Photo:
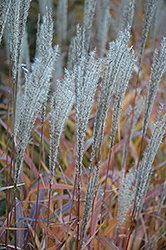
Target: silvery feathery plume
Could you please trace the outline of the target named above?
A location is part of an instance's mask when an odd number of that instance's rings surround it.
[[[123,101],[125,94],[129,81],[134,65],[136,62],[136,57],[134,51],[130,48],[127,47],[125,51],[122,56],[120,69],[121,69],[117,77],[117,80],[118,84],[116,85],[114,103],[114,108],[112,126],[112,131],[111,136],[110,149],[112,149],[114,143],[117,126],[121,110]]]
[[[166,37],[164,37],[161,42],[160,51],[157,50],[157,49],[154,51],[153,62],[151,69],[151,74],[149,84],[147,88],[145,103],[144,121],[143,128],[143,134],[145,134],[147,129],[148,124],[148,120],[150,116],[155,98],[156,96],[160,81],[166,65]]]
[[[73,38],[69,47],[68,60],[68,68],[69,70],[73,70],[77,65],[82,55],[83,57],[83,54],[86,58],[88,54],[88,51],[86,50],[85,35],[85,29],[84,27],[80,27],[79,25],[79,23],[76,28],[76,36]]]
[[[68,0],[59,0],[57,10],[57,30],[58,42],[60,45],[66,40],[67,36],[67,14],[68,4]]]
[[[39,0],[39,4],[40,12],[42,15],[42,16],[46,14],[47,13],[47,9],[52,9],[53,7],[53,0]]]
[[[91,160],[92,164],[90,164],[90,170],[92,167],[95,156],[95,150],[99,148],[101,144],[103,137],[103,133],[105,125],[105,122],[110,102],[113,95],[116,87],[116,83],[119,75],[121,76],[121,72],[125,70],[124,69],[122,62],[124,59],[124,54],[125,56],[127,49],[128,51],[128,41],[129,37],[125,38],[129,35],[128,31],[126,37],[125,35],[121,33],[120,38],[115,41],[111,42],[107,57],[105,60],[105,66],[101,86],[100,96],[97,108],[97,112],[95,120],[94,131],[94,140],[92,146],[92,151]]]
[[[119,34],[118,39],[114,42],[110,43],[110,45],[107,56],[108,59],[112,57],[112,53],[114,53],[115,56],[113,60],[114,60],[113,66],[112,69],[111,81],[117,82],[117,78],[120,74],[120,68],[122,72],[122,63],[124,59],[125,55],[126,57],[126,52],[129,50],[128,45],[130,37],[130,32],[127,30],[123,31],[120,31]]]
[[[94,132],[93,137],[94,137],[92,147],[91,162],[89,167],[91,172],[91,178],[87,185],[87,189],[85,201],[83,220],[82,234],[81,241],[81,247],[83,244],[83,242],[88,221],[93,199],[95,194],[99,179],[98,177],[99,171],[99,167],[100,165],[98,161],[97,166],[92,169],[96,153],[97,155],[103,138],[103,133],[105,125],[105,120],[107,115],[108,109],[110,102],[111,97],[113,94],[113,82],[110,81],[112,70],[111,72],[114,55],[113,53],[112,56],[112,60],[106,60],[106,64],[104,70],[104,72],[100,94],[100,98],[98,104],[97,111],[94,128]],[[97,149],[97,154],[96,152]]]
[[[13,71],[13,77],[14,81],[16,80],[17,70],[18,68],[19,56],[20,58],[22,40],[25,32],[25,27],[28,15],[28,12],[30,5],[31,0],[11,0],[11,6],[9,10],[8,19],[9,40],[9,45],[10,57],[13,64],[12,73]]]
[[[75,39],[74,37],[71,41],[71,42],[69,46],[68,55],[67,66],[68,70],[72,70],[74,68],[75,60],[74,62],[75,56]]]
[[[123,12],[123,16],[122,21],[121,30],[124,30],[128,28],[128,27],[132,27],[133,20],[134,14],[134,6],[135,0],[125,0]]]
[[[100,93],[100,98],[98,104],[97,111],[94,128],[94,132],[93,137],[94,137],[92,147],[91,162],[89,167],[91,172],[91,178],[87,185],[87,189],[85,201],[83,220],[82,234],[81,241],[81,247],[83,244],[83,242],[88,221],[93,199],[95,194],[99,179],[98,177],[99,171],[99,166],[100,164],[98,162],[97,166],[92,169],[95,157],[95,152],[97,149],[97,155],[100,147],[100,143],[102,142],[106,116],[107,116],[108,109],[111,97],[113,94],[113,83],[108,80],[110,80],[111,70],[111,60],[108,64],[108,61],[105,66],[103,79],[102,81],[102,85]]]
[[[74,95],[72,90],[74,86],[74,79],[72,74],[71,74],[66,70],[64,78],[62,81],[58,80],[56,84],[56,89],[52,97],[51,104],[51,111],[50,116],[51,114],[50,125],[51,129],[50,136],[50,160],[49,165],[50,173],[50,178],[52,178],[52,175],[55,169],[57,158],[60,138],[63,131],[64,125],[68,117],[70,111],[74,102]]]
[[[98,28],[98,39],[100,43],[100,56],[102,57],[105,51],[105,48],[107,40],[107,35],[109,28],[109,23],[110,15],[109,10],[110,10],[108,2],[108,0],[102,0],[102,10],[101,20],[99,20],[98,24],[97,22]],[[98,0],[97,5],[98,9],[100,7],[101,9],[101,5],[99,1]],[[99,13],[98,14],[99,16]]]
[[[54,64],[57,59],[58,53],[58,46],[52,47],[53,31],[53,24],[50,12],[47,12],[46,16],[43,17],[43,22],[40,27],[37,34],[37,45],[35,58],[30,72],[26,70],[25,77],[26,77],[24,94],[23,96],[23,100],[20,112],[19,119],[16,119],[17,123],[15,124],[15,128],[14,135],[15,143],[17,140],[17,152],[16,167],[17,167],[15,175],[15,184],[17,184],[19,174],[22,162],[23,162],[23,158],[26,147],[29,140],[31,130],[33,126],[38,115],[38,111],[39,111],[43,103],[46,101],[50,85],[50,80]]]
[[[92,106],[97,86],[101,71],[101,67],[100,62],[95,59],[95,53],[93,50],[87,58],[84,56],[81,57],[79,63],[76,68],[75,84],[76,100],[76,116],[77,128],[76,132],[77,136],[77,169],[78,171],[78,166],[82,166],[83,150],[85,133]]]
[[[161,117],[161,109],[160,109],[155,126],[155,127],[152,134],[147,146],[146,147],[142,161],[138,171],[138,174],[136,182],[136,191],[134,205],[133,209],[134,213],[137,209],[137,220],[139,217],[139,215],[142,209],[142,208],[147,191],[150,183],[151,177],[153,170],[152,165],[156,155],[159,147],[166,132],[166,114],[164,114],[162,120]]]
[[[128,29],[129,26],[131,28],[133,20],[134,12],[134,6],[135,0],[121,0],[119,4],[119,6],[117,14],[115,18],[116,18],[116,23],[118,24],[119,28],[119,30],[123,30]]]
[[[85,48],[88,52],[89,51],[90,43],[91,34],[92,28],[93,19],[95,11],[96,5],[96,0],[85,0],[84,5],[84,23],[83,23],[85,31]]]
[[[123,165],[125,165],[126,160],[127,156],[129,140],[129,136],[131,140],[134,129],[141,114],[143,110],[144,104],[144,99],[142,96],[139,100],[138,97],[135,105],[134,109],[133,113],[134,111],[133,122],[132,120],[132,116],[130,116],[126,124],[125,139],[124,150]],[[128,116],[132,111],[132,108],[129,108]],[[132,128],[131,125],[131,120],[132,122]]]
[[[122,226],[121,225],[125,220],[125,218],[126,214],[131,206],[135,196],[135,181],[137,169],[136,171],[137,162],[136,164],[129,170],[129,172],[125,178],[125,170],[123,169],[121,170],[121,174],[119,184],[119,188],[118,207],[118,227]]]
[[[101,71],[101,63],[95,57],[95,51],[91,52],[88,56],[85,49],[85,43],[84,34],[83,30],[77,27],[77,35],[75,39],[75,65],[74,69],[75,81],[76,108],[76,127],[77,149],[77,161],[76,165],[77,175],[82,165],[83,151],[85,133],[86,129],[91,110],[97,86]]]
[[[159,0],[153,16],[152,21],[150,32],[151,49],[153,52],[154,46],[154,41],[156,36],[157,30],[158,29],[160,24],[162,20],[161,10],[162,10],[163,5],[163,1],[161,0]]]
[[[7,18],[11,3],[11,0],[1,0],[0,3],[0,44],[1,42],[1,41],[3,34],[4,29]]]
[[[105,122],[107,115],[112,95],[113,97],[114,83],[111,79],[113,64],[114,62],[110,60],[111,61],[107,61],[106,66],[105,64],[104,72],[101,85],[100,95],[97,108],[97,112],[96,114],[94,127],[93,140],[91,158],[91,163],[89,167],[91,171],[91,169],[92,169],[95,157],[95,155],[98,155],[100,146],[102,142],[103,138],[105,123]],[[114,56],[114,54],[111,55],[113,56],[112,59]],[[97,149],[97,153],[96,151]]]
[[[79,61],[82,55],[87,56],[88,54],[85,48],[85,29],[80,27],[78,23],[76,30],[76,35],[73,39],[71,43],[71,45],[69,49],[70,49],[70,55],[69,53],[70,58],[69,59],[69,63],[70,61],[73,67],[70,69],[72,70],[76,67],[77,67]],[[72,58],[74,59],[71,59]]]
[[[82,169],[83,150],[84,146],[84,141],[86,129],[91,111],[94,99],[94,97],[97,87],[101,72],[102,68],[101,62],[95,58],[95,51],[91,51],[88,55],[85,43],[84,29],[77,28],[77,35],[75,39],[75,62],[74,73],[75,81],[76,111],[76,138],[77,146],[76,144],[77,149],[76,164],[77,184],[78,192],[78,200],[80,196],[80,190],[81,184],[80,180]],[[79,234],[79,222],[78,224],[78,236]]]
[[[82,55],[87,56],[88,54],[88,53],[85,46],[86,46],[85,39],[85,28],[80,27],[79,24],[78,24],[76,28],[76,36],[72,39],[69,47],[68,58],[68,64],[67,62],[68,68],[69,70],[73,70],[75,66],[78,62],[81,56]]]
[[[142,33],[141,42],[140,51],[139,64],[139,68],[140,70],[142,59],[142,57],[146,41],[148,34],[149,29],[152,19],[154,12],[156,8],[157,4],[159,0],[147,0],[145,1],[144,12],[145,12],[144,15],[142,27]]]
[[[88,181],[84,212],[83,220],[82,239],[81,244],[83,244],[83,241],[87,224],[89,217],[91,207],[94,196],[98,183],[99,178],[98,176],[99,172],[100,164],[101,163],[97,162],[97,166],[93,167],[95,156],[99,154],[99,149],[101,146],[105,124],[105,122],[110,102],[112,96],[113,96],[117,81],[123,81],[123,72],[131,74],[131,72],[128,66],[124,67],[124,61],[130,63],[132,68],[135,62],[135,57],[132,53],[128,47],[128,41],[129,37],[127,38],[125,37],[130,34],[127,31],[126,36],[121,34],[115,42],[111,42],[109,52],[107,57],[105,60],[105,65],[100,94],[99,103],[98,101],[97,111],[94,128],[94,132],[93,136],[94,138],[92,146],[91,162],[90,166],[91,176],[89,183]],[[124,73],[124,81],[128,81],[128,74],[126,77]],[[124,90],[125,92],[125,87]]]

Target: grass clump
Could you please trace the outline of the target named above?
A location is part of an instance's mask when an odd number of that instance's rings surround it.
[[[116,1],[100,1],[92,0],[83,2],[73,1],[53,1],[4,0],[0,7],[0,40],[1,44],[0,83],[0,155],[1,159],[0,180],[1,184],[0,193],[1,206],[0,221],[0,248],[5,249],[101,249],[165,249],[166,236],[165,203],[166,190],[165,171],[165,135],[166,131],[165,94],[166,40],[164,19],[165,1],[149,0],[137,2],[128,0]],[[32,23],[36,23],[37,29],[36,39],[30,31]],[[31,49],[36,44],[35,54]]]

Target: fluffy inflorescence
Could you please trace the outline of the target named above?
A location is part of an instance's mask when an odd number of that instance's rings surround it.
[[[0,4],[0,44],[2,39],[2,38],[5,25],[7,18],[11,3],[11,0],[5,0],[1,3]]]
[[[97,88],[102,68],[101,62],[95,58],[95,51],[92,51],[89,55],[86,49],[85,42],[85,32],[84,28],[80,28],[78,25],[77,30],[77,34],[74,41],[73,53],[74,59],[75,57],[74,64],[74,72],[73,70],[75,86],[76,110],[76,125],[77,147],[77,157],[76,170],[78,175],[79,168],[81,168],[83,156],[83,152],[85,133],[88,121],[91,111],[95,93]]]
[[[13,74],[13,78],[15,82],[16,80],[17,72],[19,64],[19,56],[20,58],[22,40],[25,32],[25,28],[28,15],[28,12],[30,5],[31,0],[11,0],[11,2],[8,17],[8,23],[9,41],[9,45],[10,57],[13,64],[12,70]]]
[[[144,121],[143,128],[143,134],[145,134],[148,126],[148,121],[153,107],[154,101],[156,96],[160,81],[166,65],[166,39],[164,36],[161,42],[160,51],[157,50],[157,48],[154,52],[153,63],[151,69],[151,74],[149,84],[147,87],[147,91],[146,95],[145,104]]]
[[[81,56],[80,60],[76,67],[75,83],[76,99],[76,109],[77,131],[76,129],[77,137],[77,167],[82,165],[83,151],[84,142],[85,134],[86,129],[92,106],[94,100],[94,96],[96,91],[101,71],[101,63],[97,60],[95,58],[95,52],[91,52],[89,56],[86,59],[85,55]]]
[[[159,112],[158,118],[156,122],[155,127],[146,147],[143,158],[138,170],[136,168],[137,162],[135,165],[129,172],[130,173],[129,177],[125,178],[124,174],[124,170],[122,171],[119,188],[118,209],[118,214],[119,226],[124,222],[125,218],[127,212],[133,203],[132,215],[133,214],[137,211],[137,219],[138,221],[144,202],[144,200],[148,190],[151,178],[153,171],[153,167],[152,165],[153,163],[159,147],[163,139],[164,135],[166,132],[166,116],[165,114],[162,118],[161,113],[161,109]],[[160,210],[160,205],[159,208]]]
[[[137,218],[138,220],[144,201],[144,199],[146,195],[150,182],[152,173],[153,173],[153,167],[152,165],[153,163],[159,147],[161,143],[166,132],[166,114],[162,117],[161,111],[160,109],[155,126],[155,127],[146,147],[143,158],[141,163],[137,174],[136,185],[136,192],[133,210],[137,210]]]
[[[118,206],[118,228],[125,220],[126,214],[131,206],[132,206],[132,203],[135,197],[136,188],[134,184],[135,183],[136,173],[136,169],[137,161],[134,166],[130,170],[127,177],[125,179],[125,172],[123,168],[121,171],[121,173],[119,185],[119,189]]]
[[[115,90],[114,107],[113,118],[112,127],[111,140],[110,147],[112,150],[112,148],[114,144],[115,136],[117,128],[118,121],[120,114],[122,106],[122,104],[125,94],[134,65],[135,64],[137,59],[134,52],[132,48],[128,48],[128,44],[129,38],[130,36],[128,31],[126,30],[123,34],[121,31],[119,38],[119,43],[117,47],[118,55],[114,64],[113,69],[113,73],[112,75],[117,82],[117,83]]]
[[[120,32],[119,38],[114,42],[110,43],[110,47],[108,55],[105,60],[104,65],[105,65],[100,94],[94,128],[94,136],[92,147],[91,161],[90,168],[91,174],[91,178],[87,186],[87,189],[83,221],[82,239],[81,243],[83,243],[84,236],[88,220],[93,199],[95,194],[99,178],[98,176],[99,172],[100,164],[101,163],[97,162],[97,166],[94,167],[95,161],[95,155],[98,160],[98,156],[102,142],[105,123],[110,102],[114,94],[115,94],[114,103],[114,110],[112,127],[111,148],[112,149],[115,138],[115,134],[117,129],[117,125],[120,114],[121,109],[123,100],[129,80],[130,76],[136,60],[134,53],[131,48],[128,47],[129,32],[126,29],[125,32]]]
[[[23,159],[24,151],[25,153],[26,146],[29,140],[31,130],[33,127],[39,111],[43,103],[46,102],[49,89],[50,85],[50,80],[52,73],[53,66],[58,56],[58,46],[52,47],[53,24],[52,22],[51,13],[47,12],[47,13],[43,18],[43,22],[38,30],[37,39],[37,43],[36,54],[34,62],[31,67],[31,71],[26,71],[25,75],[26,79],[25,83],[25,87],[22,106],[20,108],[18,117],[20,118],[16,120],[14,137],[17,144],[17,156],[16,165],[17,169],[15,175],[15,183],[17,183],[20,170]]]
[[[50,125],[51,130],[50,135],[50,161],[49,165],[50,173],[50,177],[51,179],[56,166],[58,151],[60,137],[63,131],[64,125],[66,120],[67,120],[69,113],[70,112],[75,99],[73,94],[72,89],[74,86],[74,82],[73,75],[72,75],[66,70],[65,76],[63,81],[57,81],[56,88],[56,89],[52,97],[51,104],[51,111],[50,116],[51,114]]]
[[[121,29],[124,30],[128,28],[128,27],[132,27],[132,25],[134,14],[134,8],[135,0],[126,0],[121,2],[124,2],[123,11],[123,16],[122,25]]]
[[[142,35],[141,39],[140,54],[139,63],[139,67],[140,69],[141,65],[143,53],[145,46],[146,41],[148,34],[149,29],[153,16],[154,13],[158,2],[160,0],[146,0],[145,2],[144,11],[145,11],[143,20],[142,29]]]

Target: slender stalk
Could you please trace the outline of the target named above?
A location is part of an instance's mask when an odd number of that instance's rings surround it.
[[[36,230],[37,226],[38,212],[39,214],[38,210],[38,206],[39,200],[38,202],[39,198],[39,186],[40,180],[41,164],[42,149],[43,139],[43,122],[41,122],[41,134],[40,149],[40,154],[39,163],[38,178],[37,190],[37,194],[36,209],[35,224],[34,228],[35,234],[35,239],[36,237]]]
[[[47,221],[46,236],[46,249],[48,249],[48,236],[49,222],[50,207],[51,197],[52,186],[51,188],[52,185],[53,173],[53,167],[51,163],[51,170],[49,182],[49,193],[48,204],[48,208]]]
[[[91,222],[91,227],[92,225],[93,218],[94,210],[94,206],[97,192],[97,191],[96,189],[95,195],[93,199],[92,208]],[[88,246],[88,250],[90,250],[92,238],[91,240],[92,236],[92,233],[90,229],[90,237],[91,241],[90,241]]]
[[[134,215],[131,220],[131,226],[129,230],[129,234],[127,238],[127,243],[126,241],[125,248],[123,249],[127,250],[128,248],[129,243],[130,239],[134,226],[134,221],[135,215]]]
[[[50,181],[49,188],[49,192],[48,207],[47,221],[46,236],[46,249],[48,249],[48,235],[49,221],[50,206],[51,194],[51,190],[52,192],[51,187],[51,183]]]
[[[77,191],[77,200],[78,198],[77,207],[77,236],[76,245],[76,249],[79,250],[80,248],[80,180],[81,182],[80,178],[81,172],[81,167],[79,163],[78,169],[78,173],[77,184],[78,182]]]
[[[73,206],[74,200],[74,195],[76,190],[77,176],[78,175],[75,175],[74,186],[72,198],[72,200],[70,212],[69,221],[71,221],[71,218]]]
[[[69,219],[69,223],[71,221],[71,217],[73,208],[74,199],[74,195],[76,190],[77,176],[76,174],[75,176],[74,185],[72,199],[71,207],[70,212]],[[66,241],[64,245],[65,250],[66,249],[67,241]],[[68,232],[67,231],[67,233],[68,233]]]
[[[9,191],[7,191],[6,194],[6,202],[7,204],[6,209],[7,223],[7,227],[9,227],[9,213],[8,204],[10,200],[8,200],[9,195]],[[7,228],[6,232],[6,236],[5,241],[6,245],[6,249],[8,249],[8,234],[9,230]],[[7,170],[6,181],[7,187],[9,185],[8,182],[9,181],[8,178],[8,168]],[[8,159],[8,154],[7,156],[7,161]]]
[[[107,167],[106,177],[104,189],[104,193],[101,207],[101,211],[100,222],[100,230],[101,232],[101,227],[103,214],[104,207],[104,203],[106,195],[106,190],[108,177],[109,169],[111,158],[112,150],[110,149],[108,162]],[[100,239],[98,242],[98,250],[99,248],[99,243]],[[99,238],[100,236],[100,234],[102,233],[99,233]]]
[[[15,149],[14,134],[15,119],[16,107],[16,103],[17,89],[18,73],[17,71],[15,82],[14,80],[13,87],[13,142],[12,140],[13,148],[12,152],[13,156],[13,173],[15,177]],[[14,208],[15,214],[15,227],[17,227],[16,222],[16,188],[17,184],[15,180],[14,181],[14,202],[15,210]],[[15,250],[17,250],[17,245],[16,230],[15,231]]]
[[[8,151],[9,135],[9,117],[10,101],[10,93],[11,85],[10,87],[11,81],[11,61],[10,59],[9,66],[9,73],[8,90],[8,101],[7,118],[7,150],[6,157],[7,173],[7,186],[8,184],[8,157],[9,151]],[[7,200],[6,198],[7,208],[7,227],[9,227],[9,215],[10,201],[10,197],[11,191],[10,189],[6,192]],[[8,249],[8,242],[9,234],[9,230],[6,230],[6,241],[5,239],[6,245],[6,249]],[[9,187],[11,184],[11,179],[12,169],[10,166],[10,170],[9,173],[10,171],[9,182]]]
[[[101,141],[100,143],[98,152],[97,161],[97,168],[99,169],[100,166],[99,165],[100,158],[101,146]],[[92,210],[91,223],[93,220],[94,207],[97,191],[96,189],[95,194],[93,200],[92,206]],[[91,240],[88,247],[89,250],[90,250]],[[90,229],[90,239],[92,236],[91,230]],[[92,224],[91,225],[92,227]]]
[[[12,173],[12,166],[13,168],[13,175],[15,175],[15,148],[14,139],[14,135],[12,138],[12,150],[11,161],[11,165],[10,170]],[[15,228],[17,227],[16,222],[16,187],[17,185],[15,181],[14,182],[14,220]],[[14,231],[15,237],[15,250],[17,250],[17,241],[16,234],[16,230]]]
[[[33,129],[33,139],[32,150],[31,159],[32,159],[31,163],[31,167],[32,169],[32,165],[34,160],[34,153],[35,139],[35,132]],[[31,179],[32,177],[33,172],[31,170]]]

